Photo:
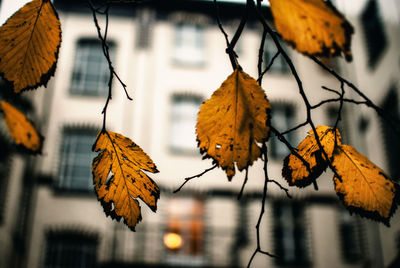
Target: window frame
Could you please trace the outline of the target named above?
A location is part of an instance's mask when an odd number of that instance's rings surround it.
[[[279,199],[273,201],[272,205],[273,215],[273,232],[275,253],[281,258],[275,258],[275,263],[282,266],[299,267],[305,267],[309,266],[310,262],[308,243],[308,235],[306,221],[306,206],[299,200],[287,200]],[[292,250],[294,255],[292,260],[285,260],[285,255],[284,230],[283,226],[290,227],[289,233],[293,238],[294,243],[291,245],[295,247]],[[281,210],[286,207],[290,207],[291,217],[293,218],[293,222],[289,222],[287,218],[283,219],[284,218],[281,214]]]
[[[197,155],[196,134],[195,130],[197,118],[197,114],[200,106],[204,101],[203,95],[197,94],[176,93],[171,95],[170,100],[170,127],[168,143],[169,150],[172,154],[189,155]],[[180,129],[182,132],[182,127],[183,123],[189,121],[189,120],[194,123],[193,128],[192,137],[191,141],[193,141],[193,147],[191,148],[186,144],[182,144],[177,146],[174,141],[176,124],[181,127]],[[187,113],[184,114],[180,113],[178,114],[177,108],[179,110],[175,102],[176,99],[189,100],[186,104],[191,104],[197,108],[195,114],[188,115]],[[185,129],[190,127],[185,124]],[[177,118],[180,119],[177,123]],[[183,139],[178,139],[181,141]]]
[[[352,215],[339,203],[338,214],[338,221],[337,226],[340,238],[341,254],[342,259],[347,263],[351,264],[358,263],[362,260],[363,256],[363,249],[362,240],[363,228],[362,223],[357,215]]]
[[[173,49],[172,58],[173,64],[178,66],[203,67],[206,62],[206,33],[205,28],[203,25],[196,23],[189,23],[179,22],[174,25],[173,32]],[[185,38],[185,31],[186,35],[191,34],[195,36],[188,36],[197,40],[196,41],[191,40],[190,44],[184,42]],[[195,30],[192,33],[191,30]],[[187,53],[188,50],[191,53]],[[194,55],[198,55],[195,58]]]
[[[363,33],[366,46],[366,51],[368,62],[368,66],[373,69],[375,68],[384,54],[388,45],[388,41],[383,21],[381,15],[380,17],[379,5],[376,0],[369,0],[361,14],[360,19],[361,26]]]
[[[286,129],[280,129],[274,125],[275,129],[276,127],[278,131],[284,131],[288,130],[294,126],[296,122],[296,108],[294,104],[283,102],[272,103],[271,112],[272,110],[271,119],[271,124],[274,124],[274,114],[283,109],[283,111],[285,118]],[[270,153],[270,157],[274,160],[280,160],[287,156],[290,152],[286,145],[279,140],[276,136],[272,135],[269,142]],[[295,132],[290,132],[285,134],[285,138],[291,145],[295,147],[297,140]],[[281,149],[276,149],[281,146],[285,148],[281,152]]]
[[[78,145],[83,141],[76,141],[78,137],[82,135],[86,139],[91,139],[93,136],[93,141],[88,143],[87,154],[81,158],[86,160],[87,159],[92,160],[97,154],[91,151],[91,146],[95,141],[97,133],[96,128],[74,127],[64,127],[63,131],[62,129],[61,141],[59,145],[59,161],[57,173],[57,179],[55,183],[55,188],[58,192],[71,193],[89,194],[94,191],[91,172],[91,161],[85,164],[80,166],[88,169],[88,174],[87,181],[88,183],[87,188],[79,187],[70,187],[77,179],[72,179],[73,168],[77,162],[77,157],[76,156],[77,152],[73,150],[66,148],[68,146],[67,143],[71,143],[71,137],[75,142],[75,148],[82,148]],[[71,163],[65,165],[65,158],[69,159]],[[68,135],[72,136],[66,140]]]
[[[87,254],[88,249],[92,251],[88,253],[92,255],[90,258],[92,265],[91,267],[97,267],[97,258],[99,246],[98,236],[95,234],[86,234],[79,231],[69,230],[63,230],[59,231],[47,231],[45,235],[45,248],[43,256],[43,267],[47,268],[58,267],[62,267],[66,264],[57,263],[64,255],[64,259],[72,259],[76,260],[76,258],[65,258],[65,254],[69,252],[67,251],[73,249],[83,248],[83,250],[77,251],[82,257],[83,253]],[[82,268],[88,267],[86,261],[83,265],[81,260]],[[56,262],[53,254],[57,255],[57,260]],[[51,243],[57,243],[55,244],[51,246]],[[85,245],[85,241],[87,244]],[[52,263],[52,261],[56,263]]]
[[[179,234],[183,240],[182,248],[174,249],[169,249],[164,244],[164,261],[171,265],[175,264],[184,265],[188,265],[193,264],[193,266],[206,265],[206,223],[204,218],[205,212],[205,203],[203,199],[192,197],[185,197],[181,198],[171,198],[168,203],[166,219],[165,234],[170,233],[170,232]],[[183,207],[177,210],[172,208],[174,202]],[[173,211],[177,212],[174,215]]]
[[[381,120],[380,124],[380,128],[382,133],[383,148],[389,173],[394,181],[399,182],[400,180],[400,167],[398,164],[397,157],[394,157],[398,151],[400,147],[400,143],[397,136],[396,132],[391,124],[385,120]],[[399,92],[396,87],[396,85],[391,85],[385,96],[384,96],[380,106],[384,111],[384,112],[392,117],[394,121],[400,121],[400,115]]]
[[[75,44],[75,51],[73,64],[73,68],[71,72],[70,85],[68,91],[71,96],[105,97],[108,93],[108,89],[109,69],[107,61],[103,53],[101,43],[97,38],[85,37],[77,40]],[[110,56],[113,63],[116,52],[116,43],[112,40],[108,40],[107,43],[109,47]],[[98,65],[98,73],[93,73],[94,68],[89,68],[89,63]],[[89,75],[95,78],[88,80]],[[88,61],[91,57],[93,61]],[[104,84],[100,82],[104,79]],[[90,82],[94,85],[89,86]]]

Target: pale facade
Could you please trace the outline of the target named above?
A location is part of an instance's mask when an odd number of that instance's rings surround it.
[[[212,166],[211,160],[203,160],[195,148],[194,124],[198,107],[202,101],[208,99],[232,71],[225,49],[225,40],[208,11],[212,4],[198,1],[187,5],[148,4],[141,8],[128,8],[111,13],[108,38],[112,45],[113,62],[119,76],[128,86],[128,92],[134,101],[128,101],[120,85],[114,80],[113,97],[108,110],[107,121],[108,129],[129,137],[151,156],[161,173],[151,176],[162,189],[157,212],[153,214],[145,204],[141,205],[143,218],[134,234],[125,226],[106,217],[90,186],[90,163],[95,154],[89,152],[102,123],[102,111],[105,101],[104,65],[95,40],[97,36],[92,18],[85,8],[73,8],[77,1],[55,1],[62,24],[62,44],[56,73],[49,86],[30,93],[36,108],[36,117],[40,118],[42,132],[46,138],[42,156],[23,161],[18,155],[12,165],[4,211],[6,220],[0,224],[0,258],[4,267],[34,267],[76,267],[79,259],[81,267],[111,267],[117,264],[123,267],[245,267],[256,246],[255,225],[259,215],[264,176],[262,162],[258,161],[249,171],[249,179],[242,200],[236,201],[245,175],[239,172],[229,183],[223,171],[217,169],[189,182],[178,194],[171,194],[188,177],[199,173]],[[261,225],[261,249],[280,255],[278,260],[258,254],[251,267],[387,267],[398,255],[399,213],[392,218],[392,228],[353,216],[344,210],[334,191],[331,172],[326,172],[318,181],[319,190],[315,191],[312,186],[305,189],[290,189],[292,200],[273,184],[269,184],[266,212]],[[343,61],[336,63],[342,75],[352,81],[379,105],[385,105],[385,97],[392,91],[399,99],[399,15],[393,9],[399,7],[395,1],[377,1],[387,39],[381,54],[369,56],[361,16],[372,1],[335,1],[356,29],[352,46],[354,62],[349,65]],[[342,123],[347,141],[384,169],[396,171],[389,163],[386,145],[379,143],[386,138],[379,119],[373,111],[361,106],[346,105],[346,117]],[[275,112],[274,126],[283,130],[305,120],[305,110],[295,82],[284,64],[276,62],[273,69],[264,77],[263,86]],[[341,85],[308,59],[288,48],[311,103],[317,103],[325,93],[320,87],[337,88]],[[257,61],[261,30],[254,21],[249,23],[238,44],[239,63],[250,76],[257,77]],[[270,143],[269,177],[287,185],[281,175],[283,156],[288,152],[273,139]],[[226,4],[220,8],[229,14],[224,21],[228,33],[233,34],[240,17],[234,16],[243,7]],[[34,181],[28,201],[18,197],[22,187],[23,171],[28,164]],[[316,125],[332,123],[333,106],[326,105],[312,114]],[[178,232],[185,241],[179,250],[169,250],[162,241],[167,232]],[[13,212],[17,204],[28,211],[23,218],[29,226],[22,232],[14,225],[22,218]],[[309,129],[301,128],[289,139],[295,146]],[[22,238],[23,250],[17,250],[17,240]],[[104,18],[99,20],[104,28]]]

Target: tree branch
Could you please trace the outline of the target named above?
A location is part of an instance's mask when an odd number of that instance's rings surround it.
[[[102,111],[103,116],[103,120],[102,131],[106,130],[106,124],[107,110],[109,103],[112,98],[112,84],[114,76],[116,77],[119,82],[122,86],[128,99],[132,100],[129,95],[127,91],[127,87],[126,86],[115,71],[112,62],[110,54],[110,48],[107,42],[107,38],[109,22],[109,5],[107,2],[105,5],[105,10],[101,12],[100,7],[96,8],[93,4],[91,0],[87,0],[87,3],[92,12],[93,20],[97,31],[98,37],[101,42],[103,53],[107,61],[109,70],[108,93],[106,101]],[[105,15],[106,17],[105,27],[104,34],[102,34],[101,28],[98,21],[97,17],[97,13]]]
[[[276,256],[268,252],[261,249],[260,236],[260,228],[262,219],[265,212],[265,206],[267,195],[268,186],[268,182],[270,182],[268,175],[267,165],[268,161],[267,148],[265,143],[264,142],[261,150],[264,158],[264,174],[265,178],[263,190],[263,195],[261,203],[261,208],[260,212],[256,226],[256,237],[257,241],[256,248],[251,257],[247,266],[248,268],[250,267],[253,260],[257,253],[260,253],[266,255],[270,257],[274,257]]]
[[[215,164],[215,165],[210,168],[209,168],[198,174],[190,177],[185,178],[184,180],[185,180],[178,189],[174,190],[173,193],[176,193],[180,191],[187,182],[195,178],[201,177],[202,176],[208,172],[214,169],[219,165],[217,164]]]

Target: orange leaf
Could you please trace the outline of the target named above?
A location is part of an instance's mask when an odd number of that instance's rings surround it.
[[[270,109],[270,104],[267,99],[264,91],[257,83],[254,79],[240,69],[236,69],[213,94],[211,98],[202,104],[198,116],[196,130],[198,143],[201,153],[205,154],[205,157],[210,157],[224,169],[229,179],[233,177],[235,173],[235,163],[240,171],[246,168],[250,165],[259,157],[261,152],[257,142],[261,143],[267,140],[269,136],[269,124],[270,118],[268,113]]]
[[[36,88],[42,85],[46,86],[49,79],[54,73],[58,56],[58,52],[61,41],[61,35],[60,22],[57,14],[50,0],[33,0],[20,9],[11,17],[7,21],[0,29],[0,72],[5,79],[13,84],[14,91],[17,93],[23,90],[32,89]]]
[[[352,58],[350,50],[351,35],[354,31],[350,24],[328,1],[320,0],[269,0],[276,28],[283,38],[297,50],[302,53],[307,55],[324,56],[333,56],[338,55],[343,52],[347,60],[351,61]]]
[[[332,163],[336,170],[337,174],[341,177],[341,182],[335,175],[334,180],[336,192],[346,207],[349,211],[358,213],[362,216],[383,222],[384,224],[389,225],[389,220],[397,207],[396,203],[399,197],[399,186],[390,180],[386,174],[366,157],[355,150],[352,146],[346,145],[341,145],[336,149]]]
[[[155,213],[157,206],[157,201],[161,192],[155,182],[142,171],[148,171],[154,173],[158,172],[156,166],[143,150],[129,139],[117,133],[102,131],[98,134],[95,144],[93,146],[93,151],[100,152],[98,156],[93,159],[92,170],[96,194],[104,209],[106,215],[118,220],[123,216],[124,222],[130,229],[134,230],[135,225],[141,220],[141,215],[139,203],[136,198],[140,197]]]
[[[1,109],[4,113],[5,117],[5,121],[10,134],[17,145],[21,145],[25,148],[31,152],[36,153],[40,153],[42,148],[43,142],[43,138],[35,128],[31,122],[27,119],[23,113],[18,110],[12,105],[5,101],[1,101],[0,105]]]
[[[304,162],[292,153],[287,156],[284,161],[284,165],[282,171],[282,176],[287,180],[289,185],[293,186],[304,187],[309,185],[324,172],[328,164],[323,154],[318,145],[314,135],[313,130],[310,130],[307,137],[297,146],[296,151],[309,165],[310,172]],[[320,142],[329,158],[331,158],[334,150],[335,140],[335,136],[333,128],[326,126],[318,126],[316,129]],[[340,134],[338,130],[336,130],[337,141],[340,145]]]

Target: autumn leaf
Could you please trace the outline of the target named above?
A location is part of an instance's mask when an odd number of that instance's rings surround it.
[[[32,89],[36,88],[42,85],[46,86],[49,79],[54,73],[58,56],[58,52],[61,41],[61,33],[60,22],[57,14],[50,0],[33,0],[24,6],[8,19],[4,25],[0,27],[0,72],[3,77],[12,84],[15,92],[17,93],[23,90]]]
[[[154,173],[159,172],[153,162],[142,149],[129,139],[117,133],[101,131],[98,135],[92,150],[96,152],[100,152],[98,156],[93,159],[92,170],[96,194],[104,209],[106,215],[118,220],[123,216],[124,222],[131,230],[134,230],[135,226],[141,219],[141,213],[139,203],[136,198],[141,198],[155,213],[157,206],[157,201],[161,192],[154,181],[143,172],[148,171]]]
[[[315,138],[313,130],[310,130],[307,137],[297,146],[296,151],[309,165],[309,170],[302,160],[292,153],[287,156],[284,160],[284,165],[282,171],[282,175],[287,181],[289,185],[293,186],[304,187],[309,185],[317,178],[318,178],[327,167],[328,163],[321,150]],[[332,157],[335,145],[335,133],[333,128],[326,126],[317,126],[316,130],[321,144],[329,158]],[[337,143],[340,144],[341,135],[337,129],[336,132]]]
[[[350,50],[351,36],[354,32],[353,28],[347,20],[333,7],[329,1],[319,0],[270,0],[271,11],[273,15],[277,31],[281,34],[283,38],[297,50],[302,53],[307,55],[324,56],[335,56],[343,52],[346,60],[351,61],[352,57]]]
[[[35,153],[40,153],[42,148],[43,142],[43,138],[39,132],[35,128],[32,122],[29,121],[22,112],[21,112],[12,105],[5,101],[1,101],[0,106],[1,109],[4,114],[7,127],[11,136],[17,145],[21,145],[30,152]]]
[[[349,211],[357,213],[364,217],[380,221],[389,226],[389,219],[393,214],[397,207],[397,203],[399,199],[399,185],[392,182],[384,172],[366,157],[358,152],[350,145],[340,145],[335,151],[332,163],[341,179],[341,182],[336,176],[334,177],[335,189],[338,195],[346,207]]]
[[[220,88],[213,93],[212,97],[201,105],[197,120],[196,131],[198,143],[201,152],[206,157],[211,157],[220,166],[225,170],[229,180],[235,175],[235,162],[240,172],[254,162],[260,155],[261,151],[258,144],[266,141],[269,136],[269,127],[270,115],[269,117],[270,104],[267,99],[264,91],[253,78],[240,69],[236,69],[223,83]]]

